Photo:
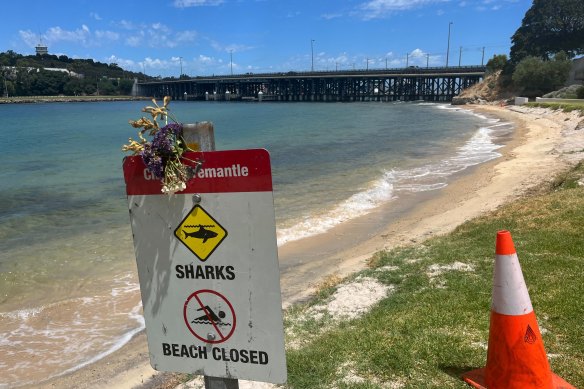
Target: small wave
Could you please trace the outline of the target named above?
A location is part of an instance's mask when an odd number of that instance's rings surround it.
[[[128,274],[114,279],[111,285],[110,294],[71,298],[42,306],[0,313],[0,327],[4,329],[0,339],[0,353],[4,356],[2,369],[4,373],[0,379],[0,387],[5,386],[13,387],[33,384],[80,369],[118,350],[136,334],[145,328],[139,293],[139,285],[132,281],[132,276]]]
[[[474,115],[488,122],[488,126],[482,127],[462,146],[458,148],[456,154],[439,162],[409,169],[394,169],[383,173],[382,177],[372,182],[365,188],[333,208],[327,211],[305,215],[302,219],[292,222],[292,227],[278,228],[278,245],[323,233],[344,222],[365,215],[383,204],[405,194],[438,190],[447,186],[446,178],[471,167],[502,156],[496,150],[503,146],[494,142],[496,128],[513,126],[509,123],[499,123],[499,119],[491,119],[468,110],[463,110],[459,108],[452,108],[442,105],[436,105],[441,109],[461,111]]]
[[[292,227],[278,229],[278,245],[326,232],[335,226],[351,219],[364,215],[381,204],[390,200],[393,198],[393,185],[389,177],[392,173],[386,173],[383,177],[371,183],[369,187],[360,192],[356,193],[333,209],[328,212],[310,215],[306,215],[303,220],[296,221]]]
[[[115,340],[110,348],[77,365],[70,368],[55,376],[61,376],[73,372],[102,359],[120,349],[132,339],[134,335],[145,329],[145,322],[143,317],[140,313],[142,307],[141,303],[134,307],[128,316],[138,323],[138,327],[126,332]]]

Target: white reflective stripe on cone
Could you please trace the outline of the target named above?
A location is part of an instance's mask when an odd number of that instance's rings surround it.
[[[495,265],[493,283],[492,310],[500,314],[511,315],[522,315],[530,313],[533,309],[518,259],[517,254],[510,255],[497,255]]]

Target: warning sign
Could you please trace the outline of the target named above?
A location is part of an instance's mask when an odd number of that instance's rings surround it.
[[[236,317],[233,307],[226,297],[215,291],[211,290],[200,290],[191,294],[185,302],[183,314],[185,322],[190,332],[196,337],[206,343],[221,343],[230,338],[234,331],[236,326]]]
[[[176,229],[174,233],[177,238],[194,254],[202,261],[206,260],[227,236],[227,231],[210,215],[200,206],[196,205],[187,215],[182,221]]]
[[[157,370],[283,384],[287,377],[277,243],[270,158],[266,150],[252,149],[186,153],[184,162],[203,161],[196,174],[182,191],[170,196],[161,193],[161,182],[153,178],[140,156],[127,157],[124,162],[124,171],[146,330],[151,365]]]

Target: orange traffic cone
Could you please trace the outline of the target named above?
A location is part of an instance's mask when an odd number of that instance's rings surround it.
[[[537,388],[554,389],[577,389],[551,372],[542,339],[512,239],[509,231],[499,231],[497,235],[491,315],[486,367],[468,372],[462,375],[463,380],[478,389],[533,389]]]

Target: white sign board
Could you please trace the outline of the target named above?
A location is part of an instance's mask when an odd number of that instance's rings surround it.
[[[151,363],[155,370],[200,374],[215,377],[284,383],[287,377],[285,354],[270,161],[268,151],[261,149],[188,153],[187,160],[204,162],[196,175],[182,192],[169,196],[161,193],[161,183],[153,178],[139,157],[127,157],[123,163]]]

